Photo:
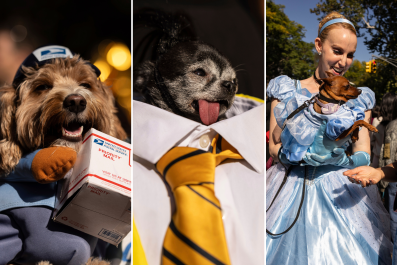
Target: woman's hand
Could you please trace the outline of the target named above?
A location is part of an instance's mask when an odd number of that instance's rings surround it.
[[[360,183],[364,187],[371,184],[377,184],[380,180],[384,180],[388,182],[397,182],[397,162],[393,163],[381,168],[375,168],[367,166],[362,166],[349,170],[345,171],[343,174],[348,177],[351,182],[356,183]]]
[[[379,168],[376,169],[372,167],[368,166],[361,166],[359,167],[345,171],[343,174],[348,177],[351,182],[354,183],[360,184],[364,187],[377,183],[385,177],[384,172]]]

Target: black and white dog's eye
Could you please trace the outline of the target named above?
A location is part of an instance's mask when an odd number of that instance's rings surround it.
[[[235,78],[232,80],[233,84],[236,84],[237,86],[237,79]]]
[[[199,76],[205,76],[206,74],[206,72],[202,69],[200,68],[192,72],[195,74]]]
[[[52,88],[52,86],[44,84],[39,86],[35,89],[38,90],[47,90]]]
[[[83,83],[79,85],[89,89],[90,88],[91,88],[90,84],[86,83]]]

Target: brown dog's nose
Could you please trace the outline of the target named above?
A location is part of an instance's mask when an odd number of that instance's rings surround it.
[[[232,82],[228,81],[224,81],[222,84],[222,86],[226,88],[229,93],[234,93],[236,88],[236,85]]]
[[[85,110],[87,103],[84,97],[78,94],[73,94],[66,97],[63,103],[63,107],[67,109],[71,112],[77,113],[76,114]]]

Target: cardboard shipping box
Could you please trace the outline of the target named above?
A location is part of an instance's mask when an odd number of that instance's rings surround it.
[[[53,217],[54,220],[99,238],[105,241],[117,246],[122,240],[131,230],[131,145],[91,128],[86,134],[75,164],[72,170],[68,172],[64,179],[58,182],[58,190]]]

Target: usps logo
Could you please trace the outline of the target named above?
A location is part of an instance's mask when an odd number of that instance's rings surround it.
[[[66,55],[66,50],[63,48],[53,48],[51,49],[46,50],[42,51],[41,52],[41,56],[48,55],[61,54]]]
[[[103,146],[104,142],[103,140],[98,139],[94,139],[94,143],[98,144],[99,145]]]
[[[33,52],[38,61],[41,61],[56,58],[62,58],[73,57],[73,56],[70,50],[66,47],[62,46],[53,45],[51,46],[46,46],[38,49]]]

